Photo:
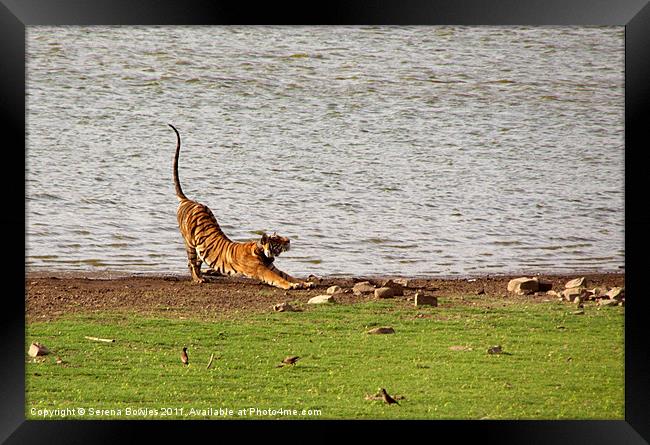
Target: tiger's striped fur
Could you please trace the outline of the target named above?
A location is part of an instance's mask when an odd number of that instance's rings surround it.
[[[201,266],[204,261],[210,269],[221,274],[241,274],[284,289],[313,288],[313,283],[301,281],[277,269],[273,264],[274,258],[290,248],[290,240],[277,234],[269,235],[264,233],[259,241],[243,242],[233,242],[224,234],[211,210],[206,206],[187,198],[183,192],[178,177],[178,161],[181,144],[180,136],[174,125],[168,124],[177,135],[177,145],[173,163],[173,177],[176,195],[179,201],[177,216],[180,231],[184,239],[192,281],[202,284],[205,280],[201,272]]]

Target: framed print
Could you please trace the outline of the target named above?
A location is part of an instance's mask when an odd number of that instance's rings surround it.
[[[648,219],[640,154],[646,143],[648,5],[634,0],[608,5],[585,2],[415,2],[375,5],[332,3],[313,13],[294,8],[243,8],[219,3],[127,2],[1,1],[3,69],[2,101],[7,133],[21,136],[6,152],[4,188],[10,200],[2,219],[9,243],[5,264],[8,273],[4,340],[7,360],[2,381],[5,409],[0,438],[19,444],[56,434],[67,442],[94,440],[112,442],[126,433],[137,437],[156,429],[182,439],[186,427],[237,433],[288,426],[303,435],[331,424],[372,429],[421,429],[516,443],[529,436],[545,444],[573,438],[591,443],[643,443],[649,437],[647,408],[648,349],[644,342],[643,280]],[[22,181],[24,197],[13,192]]]

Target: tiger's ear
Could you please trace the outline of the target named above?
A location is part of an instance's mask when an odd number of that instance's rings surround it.
[[[268,241],[268,237],[266,233],[263,233],[261,238],[261,242],[264,243]]]

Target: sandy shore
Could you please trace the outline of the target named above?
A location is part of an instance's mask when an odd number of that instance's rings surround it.
[[[125,274],[105,273],[94,274],[75,272],[28,272],[26,276],[26,314],[28,322],[49,320],[71,313],[116,312],[138,313],[184,317],[218,318],[248,311],[262,312],[271,310],[274,303],[289,302],[298,307],[304,307],[311,297],[324,293],[328,286],[337,285],[349,289],[355,282],[368,280],[377,285],[389,277],[319,278],[315,289],[285,291],[246,278],[230,277],[215,277],[200,286],[191,283],[188,276],[155,275],[139,276]],[[523,275],[503,275],[472,278],[457,278],[411,279],[402,297],[394,298],[396,304],[412,305],[412,298],[417,289],[423,289],[439,298],[444,298],[447,304],[479,304],[499,299],[505,302],[526,300],[533,302],[547,301],[552,298],[543,293],[529,296],[515,297],[507,293],[507,284],[510,279]],[[562,291],[566,282],[578,276],[585,276],[590,287],[604,287],[625,286],[625,273],[600,273],[602,274],[539,275],[540,279],[553,283],[553,290]],[[366,301],[372,297],[355,295],[351,292],[337,296],[337,301],[344,304]]]

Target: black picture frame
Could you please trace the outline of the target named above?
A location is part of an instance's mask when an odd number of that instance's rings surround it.
[[[3,158],[2,191],[5,199],[0,224],[4,240],[4,270],[8,277],[0,324],[4,363],[0,368],[0,391],[2,407],[0,418],[0,440],[9,443],[128,443],[145,440],[154,432],[173,440],[201,440],[199,433],[207,433],[206,440],[221,439],[230,434],[240,440],[263,429],[283,440],[304,440],[313,437],[339,439],[336,426],[360,428],[369,440],[388,440],[422,433],[425,439],[463,441],[470,439],[501,443],[570,443],[574,444],[647,443],[650,439],[649,354],[646,315],[648,297],[643,288],[650,227],[650,208],[647,204],[646,166],[642,157],[648,142],[648,101],[650,89],[650,7],[647,0],[518,0],[496,1],[474,0],[364,2],[332,1],[314,5],[303,3],[223,3],[215,1],[123,0],[0,0],[0,107],[3,113],[4,141],[9,134],[16,137],[1,153]],[[94,25],[226,25],[230,24],[339,25],[625,25],[625,234],[626,280],[625,351],[625,420],[617,421],[375,421],[305,421],[286,423],[282,421],[178,422],[124,421],[25,421],[25,300],[25,263],[19,259],[25,248],[25,194],[16,193],[20,183],[25,184],[25,99],[25,27],[36,25]]]

